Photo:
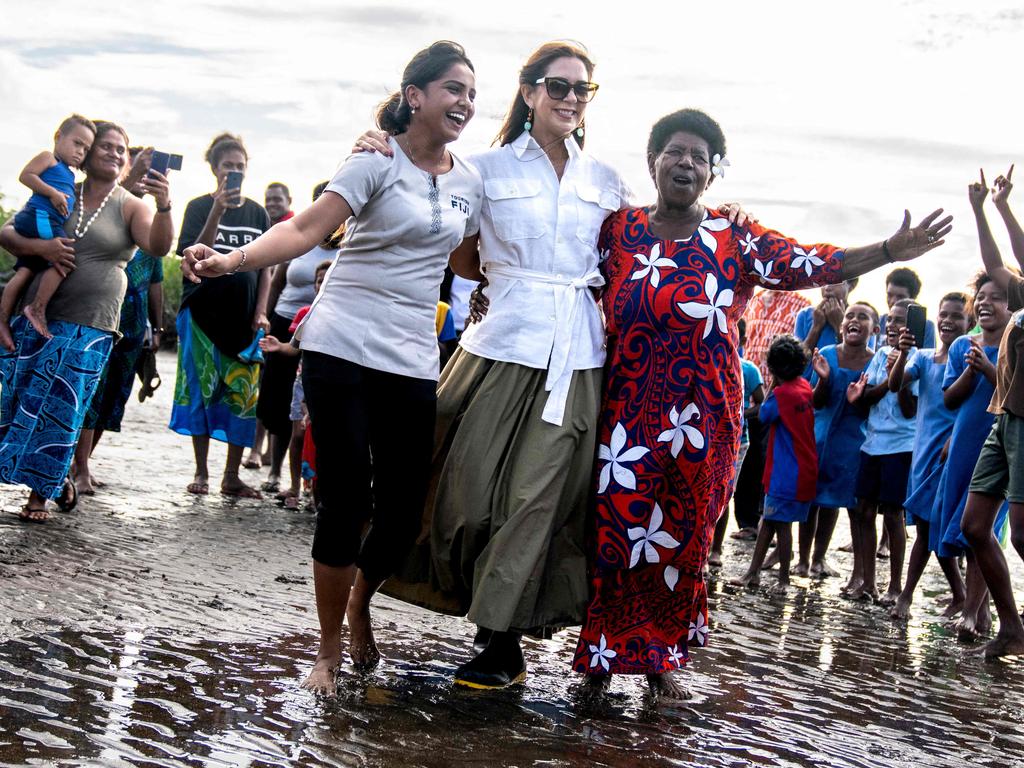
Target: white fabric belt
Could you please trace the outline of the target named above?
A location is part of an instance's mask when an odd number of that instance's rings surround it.
[[[585,303],[588,289],[602,287],[606,281],[597,269],[581,277],[573,278],[496,263],[482,264],[482,271],[489,279],[495,277],[518,281],[549,285],[554,288],[555,316],[554,334],[545,387],[549,394],[542,416],[542,420],[561,427],[574,369],[572,364],[575,344],[575,325]]]

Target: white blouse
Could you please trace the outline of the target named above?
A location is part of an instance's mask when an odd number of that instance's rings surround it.
[[[484,194],[480,220],[480,265],[490,284],[484,291],[491,304],[485,318],[465,331],[460,344],[469,352],[482,357],[548,371],[546,390],[550,393],[542,418],[560,426],[573,371],[603,367],[605,356],[605,333],[601,311],[590,289],[603,285],[596,246],[603,221],[613,212],[629,205],[633,194],[616,171],[582,152],[573,138],[564,139],[569,157],[560,183],[547,156],[529,133],[524,131],[513,143],[467,158],[482,174]]]

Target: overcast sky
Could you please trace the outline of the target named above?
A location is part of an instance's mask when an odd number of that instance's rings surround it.
[[[480,2],[403,0],[370,4],[321,0],[142,3],[93,6],[83,2],[5,0],[0,35],[0,92],[5,122],[0,137],[0,189],[9,205],[28,198],[17,173],[34,153],[52,146],[51,135],[62,118],[73,111],[122,123],[134,142],[185,154],[185,168],[172,176],[172,191],[179,215],[188,199],[213,189],[213,179],[201,156],[213,135],[225,129],[243,135],[252,157],[244,189],[259,200],[265,183],[278,179],[292,186],[297,209],[306,206],[313,184],[330,176],[358,134],[371,125],[373,106],[396,86],[411,54],[439,38],[463,43],[477,71],[478,113],[454,148],[464,154],[489,146],[514,91],[518,69],[532,49],[549,38],[582,40],[594,56],[601,90],[588,110],[588,150],[617,167],[647,203],[654,196],[642,154],[648,129],[659,116],[684,106],[703,108],[720,121],[726,134],[732,167],[707,195],[707,201],[737,200],[772,227],[806,240],[862,245],[892,234],[908,206],[916,218],[940,205],[957,216],[956,229],[947,246],[916,264],[925,280],[924,300],[933,305],[943,291],[961,288],[980,263],[965,188],[983,164],[990,178],[1022,158],[1024,8],[1010,0],[948,1],[773,2],[735,0],[719,3],[658,2],[607,4],[520,0],[496,10]],[[860,294],[882,301],[881,275],[866,280]],[[1007,243],[1001,223],[989,212],[1001,244]],[[1024,217],[1024,183],[1016,206]]]

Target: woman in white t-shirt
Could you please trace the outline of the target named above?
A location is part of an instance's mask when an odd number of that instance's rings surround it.
[[[459,45],[443,40],[416,54],[403,73],[402,88],[378,110],[377,123],[388,135],[394,159],[371,154],[352,155],[343,163],[322,197],[307,210],[275,227],[247,247],[222,255],[201,245],[186,250],[183,273],[194,280],[278,264],[305,253],[350,217],[346,238],[318,296],[296,333],[303,355],[303,384],[317,451],[319,504],[313,551],[317,609],[321,630],[320,652],[304,687],[333,694],[334,676],[341,660],[340,635],[343,618],[349,621],[350,653],[357,666],[371,666],[379,660],[370,625],[369,598],[405,557],[417,536],[429,478],[435,419],[438,352],[434,323],[438,291],[450,253],[477,231],[482,190],[479,173],[446,149],[474,114],[475,79],[472,65]],[[361,530],[369,519],[373,524],[361,544]]]

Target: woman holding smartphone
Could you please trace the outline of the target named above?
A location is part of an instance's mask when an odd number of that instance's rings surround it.
[[[195,473],[187,492],[201,495],[209,493],[207,458],[210,438],[228,443],[227,460],[220,488],[221,495],[260,499],[260,493],[240,480],[239,471],[243,450],[254,443],[260,365],[239,360],[237,355],[252,343],[255,330],[268,327],[266,311],[270,282],[268,269],[232,275],[225,280],[197,283],[184,279],[181,306],[176,323],[179,340],[178,369],[170,429],[191,437],[195,455]],[[250,243],[272,226],[264,207],[241,195],[240,186],[247,166],[248,154],[240,137],[225,133],[214,138],[205,156],[217,181],[217,191],[194,199],[187,205],[178,246],[179,255],[192,245],[203,245],[218,253],[227,254]]]
[[[404,70],[401,89],[381,106],[376,119],[395,158],[365,152],[347,157],[322,196],[309,209],[275,227],[254,243],[223,254],[204,244],[186,248],[183,272],[188,279],[247,273],[303,255],[348,220],[347,236],[308,314],[295,332],[303,354],[303,385],[317,452],[319,504],[312,554],[321,643],[315,666],[305,684],[311,690],[332,694],[340,656],[341,625],[348,618],[351,657],[357,666],[371,667],[379,658],[370,626],[369,599],[405,558],[416,539],[430,475],[439,361],[435,324],[437,298],[449,255],[477,232],[482,191],[479,173],[446,149],[473,116],[476,91],[474,69],[460,45],[443,40],[416,54]],[[360,536],[367,521],[372,523],[365,537]]]

